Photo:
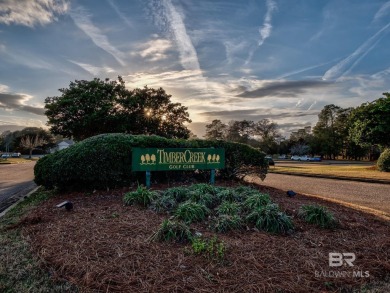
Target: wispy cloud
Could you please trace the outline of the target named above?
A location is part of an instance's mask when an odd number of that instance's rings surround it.
[[[30,105],[27,104],[28,101],[32,99],[32,97],[28,95],[24,94],[20,94],[2,93],[1,91],[0,96],[0,108],[10,111],[18,110],[27,112],[32,113],[38,115],[44,115],[44,109],[42,105],[42,107],[38,107]]]
[[[72,9],[69,14],[73,20],[77,27],[79,27],[84,33],[90,37],[94,44],[102,49],[108,53],[112,56],[123,66],[127,65],[124,60],[126,55],[111,44],[106,36],[101,31],[98,27],[94,25],[91,19],[91,15],[82,7],[80,6],[75,9]]]
[[[144,58],[150,61],[157,61],[162,60],[168,58],[168,56],[167,52],[172,48],[172,44],[170,40],[162,39],[156,38],[158,39],[153,39],[145,43],[138,46],[141,50],[138,54]]]
[[[377,44],[388,32],[389,26],[390,28],[390,23],[386,25],[371,37],[367,40],[357,49],[350,55],[346,58],[326,71],[322,78],[324,80],[332,80],[337,79],[341,77],[346,74],[350,70],[359,63],[362,58],[374,48]]]
[[[120,9],[118,7],[114,2],[113,0],[108,0],[109,5],[111,6],[121,19],[128,27],[133,28],[134,28],[134,26],[130,20],[126,17],[124,13],[122,13]]]
[[[175,42],[179,52],[180,58],[180,62],[184,69],[189,70],[200,70],[200,67],[197,54],[190,37],[187,33],[185,25],[183,20],[183,16],[179,12],[172,3],[171,0],[160,0],[162,1],[153,0],[151,3],[151,7],[154,18],[157,26],[165,28],[172,36]]]
[[[253,98],[276,97],[296,97],[302,94],[307,92],[307,90],[328,87],[332,86],[332,83],[321,81],[307,81],[304,80],[300,81],[280,81],[268,82],[259,88],[254,90],[244,92],[236,96],[238,97],[247,98]]]
[[[252,49],[249,53],[249,55],[245,63],[247,65],[251,60],[254,54],[258,47],[262,46],[267,38],[271,35],[272,29],[272,15],[275,10],[277,10],[277,5],[275,1],[273,0],[267,0],[266,3],[267,10],[264,19],[262,27],[259,28],[260,38],[258,42],[257,47]]]
[[[70,62],[77,65],[83,69],[84,70],[88,72],[93,76],[99,76],[103,74],[115,72],[116,71],[112,68],[108,67],[100,67],[85,63],[79,62],[72,60],[67,60]]]
[[[29,27],[33,27],[37,24],[41,25],[45,25],[52,22],[57,20],[57,15],[63,14],[67,12],[70,6],[69,1],[65,0],[2,0],[0,3],[0,22],[9,25],[14,24],[27,26]]]
[[[387,15],[390,11],[390,1],[384,3],[381,7],[377,12],[374,17],[373,21],[377,21]]]

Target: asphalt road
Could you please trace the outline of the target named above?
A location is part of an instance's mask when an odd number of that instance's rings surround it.
[[[34,176],[33,173],[33,168],[36,162],[28,162],[30,163],[16,164],[0,164],[0,213],[16,202],[23,197],[36,187],[36,185],[33,181]]]
[[[256,182],[262,185],[268,186],[287,191],[288,190],[292,190],[298,193],[323,197],[338,201],[341,201],[350,204],[356,205],[383,212],[390,216],[390,185],[388,184],[366,183],[353,181],[349,181],[330,179],[305,177],[289,175],[275,174],[270,174],[270,172],[262,183],[260,179],[256,179]]]

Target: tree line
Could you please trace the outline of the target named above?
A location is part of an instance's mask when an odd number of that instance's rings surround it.
[[[368,155],[373,159],[377,159],[381,150],[390,147],[390,93],[383,93],[384,97],[378,99],[371,102],[364,103],[355,108],[342,108],[333,104],[327,105],[322,109],[318,116],[318,121],[311,132],[302,129],[287,139],[281,136],[276,123],[264,118],[257,122],[245,120],[239,121],[231,121],[227,124],[217,119],[206,125],[206,139],[221,139],[249,144],[253,146],[258,147],[268,154],[319,155],[329,159],[334,159],[340,156],[346,159],[360,159]]]

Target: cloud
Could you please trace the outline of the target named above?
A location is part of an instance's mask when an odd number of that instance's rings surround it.
[[[99,77],[102,73],[103,74],[115,72],[116,71],[112,68],[108,67],[100,67],[85,63],[78,62],[73,60],[67,60],[70,62],[77,65],[83,69],[88,72],[93,76]]]
[[[272,22],[271,24],[272,18],[272,14],[276,9],[277,11],[277,5],[275,1],[273,0],[267,0],[266,3],[267,9],[266,14],[264,18],[263,25],[260,29],[259,27],[260,38],[258,42],[257,47],[252,49],[249,53],[248,57],[245,63],[245,65],[249,64],[249,63],[252,59],[254,54],[258,47],[262,46],[267,38],[271,35],[272,27]]]
[[[112,0],[108,0],[109,5],[110,5],[122,20],[123,21],[125,22],[128,27],[133,28],[134,28],[134,26],[130,20],[126,17],[124,13],[122,13],[120,9],[118,7]]]
[[[164,39],[153,39],[139,46],[140,50],[139,55],[146,59],[150,61],[157,61],[162,60],[168,58],[167,52],[172,48],[172,44],[171,41]]]
[[[200,113],[200,115],[208,117],[212,117],[212,119],[221,119],[222,121],[237,120],[247,120],[258,121],[267,118],[271,120],[275,120],[287,118],[301,118],[305,116],[314,116],[318,115],[319,111],[315,110],[308,110],[276,109],[258,108],[252,109],[227,110],[219,111],[209,111]]]
[[[383,37],[387,34],[390,23],[386,25],[371,37],[367,40],[357,49],[350,55],[326,71],[322,78],[324,80],[334,80],[339,78],[346,74],[355,66],[359,63],[362,58],[372,50]]]
[[[376,21],[387,15],[390,11],[390,1],[389,1],[385,3],[381,6],[381,7],[377,12],[374,17],[374,20],[372,21]]]
[[[246,91],[236,96],[238,97],[247,98],[251,98],[276,97],[296,97],[301,94],[306,93],[308,89],[312,89],[321,88],[332,86],[332,83],[321,81],[279,81],[267,82],[261,87],[257,89],[249,91]]]
[[[91,15],[82,7],[80,6],[75,9],[72,9],[69,14],[73,20],[77,27],[79,27],[84,33],[90,37],[94,44],[102,49],[112,56],[123,66],[127,65],[124,60],[125,56],[124,53],[115,48],[109,41],[107,37],[103,34],[99,28],[94,25],[91,19]]]
[[[26,104],[26,102],[32,98],[31,96],[23,94],[12,94],[8,93],[0,92],[0,108],[2,108],[6,110],[12,110],[10,111],[17,110],[23,111],[39,115],[44,115],[44,108],[42,107],[37,107],[31,106]]]
[[[172,3],[171,0],[153,0],[150,6],[157,26],[168,31],[172,36],[174,40],[179,51],[180,58],[180,62],[184,69],[189,70],[200,70],[200,67],[196,51],[190,38],[187,33],[185,25],[183,20],[183,16],[179,12]]]
[[[24,26],[33,27],[37,24],[42,25],[42,26],[57,20],[57,15],[63,14],[67,12],[70,6],[69,1],[63,0],[2,0],[0,3],[0,23],[3,23],[7,25],[15,24]]]

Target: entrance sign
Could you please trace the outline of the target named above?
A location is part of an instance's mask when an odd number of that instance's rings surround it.
[[[155,171],[178,170],[215,169],[220,169],[225,167],[225,154],[224,149],[212,148],[132,148],[132,171]]]

